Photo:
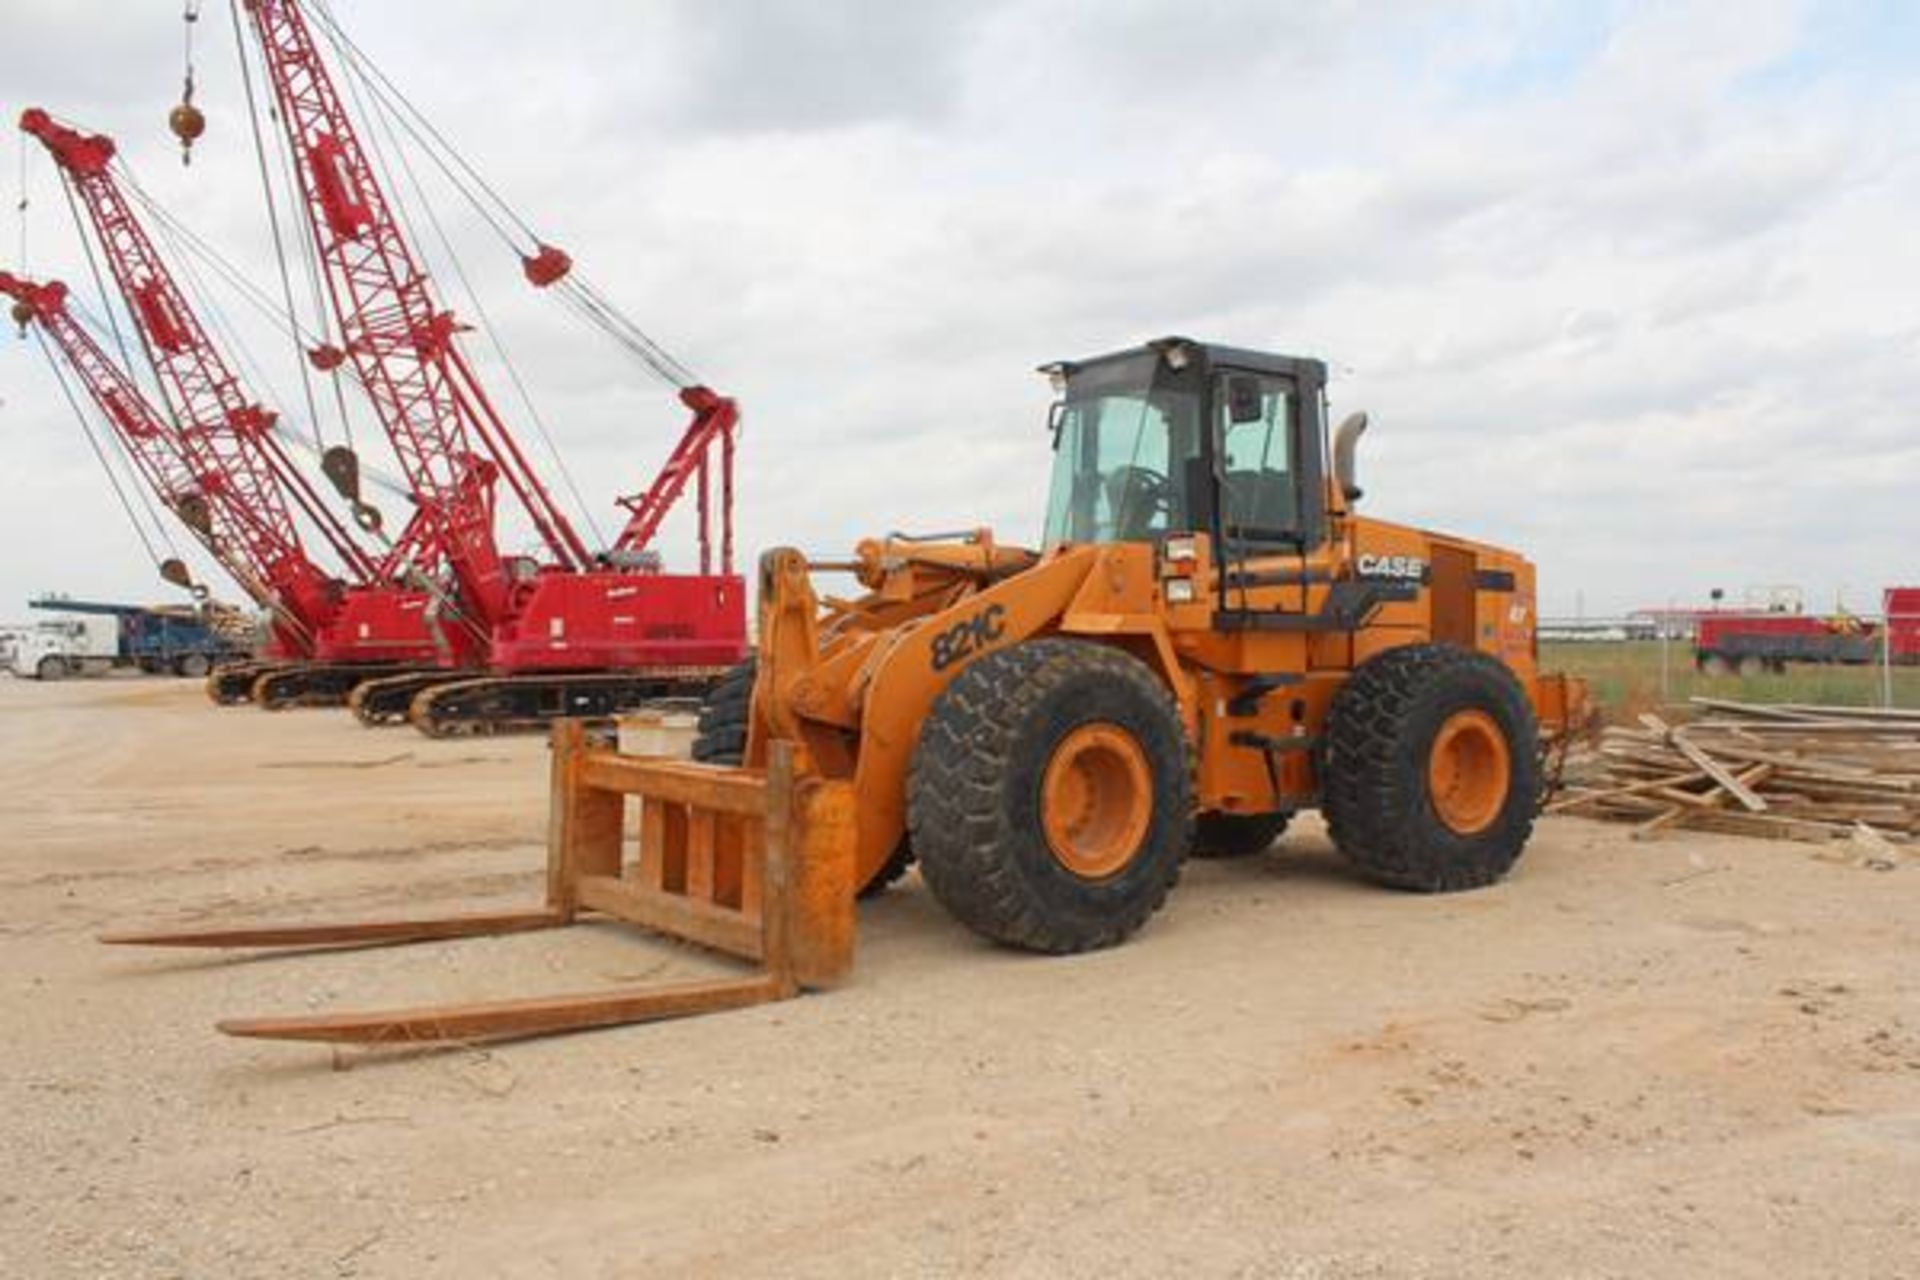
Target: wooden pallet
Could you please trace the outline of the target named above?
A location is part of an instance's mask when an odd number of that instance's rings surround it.
[[[774,742],[764,772],[626,754],[590,738],[582,722],[561,721],[552,729],[552,785],[546,901],[537,908],[370,921],[258,925],[112,934],[101,940],[118,945],[242,948],[352,947],[484,936],[560,927],[591,917],[617,920],[750,962],[755,969],[736,977],[517,999],[381,1011],[227,1020],[217,1026],[234,1036],[355,1043],[499,1040],[683,1016],[790,998],[803,990],[833,986],[850,972],[854,949],[853,814],[850,784],[795,776],[791,745]],[[630,798],[637,798],[638,821],[629,828]]]

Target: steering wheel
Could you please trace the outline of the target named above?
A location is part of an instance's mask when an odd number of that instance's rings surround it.
[[[1125,465],[1116,468],[1105,477],[1104,485],[1109,506],[1114,514],[1115,536],[1121,540],[1144,538],[1151,533],[1154,515],[1171,511],[1172,497],[1170,481],[1165,475],[1144,467]]]

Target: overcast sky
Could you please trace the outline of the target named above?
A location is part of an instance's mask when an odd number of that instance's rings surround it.
[[[1262,0],[823,0],[335,2],[341,22],[489,179],[665,345],[744,406],[741,542],[839,554],[863,533],[991,525],[1012,540],[1037,536],[1047,475],[1046,385],[1033,366],[1173,333],[1327,359],[1336,414],[1365,407],[1375,422],[1362,454],[1371,512],[1525,549],[1539,562],[1545,612],[1597,614],[1764,583],[1798,583],[1816,607],[1875,605],[1880,584],[1920,581],[1920,153],[1920,7],[1905,3],[1278,4]],[[133,174],[266,286],[276,281],[226,4],[209,0],[195,37],[207,136],[186,169],[163,125],[181,80],[180,0],[5,0],[0,75],[9,116],[32,104],[118,137]],[[0,616],[19,615],[29,592],[164,598],[36,349],[6,333],[0,356],[6,500],[0,507]],[[613,496],[643,487],[683,422],[668,393],[517,276],[517,264],[450,198],[438,207],[600,525],[616,525]],[[25,160],[28,267],[93,293],[49,160],[35,147]],[[233,314],[290,421],[305,418],[291,347],[235,303]],[[12,162],[0,265],[21,265]],[[667,559],[687,563],[678,526]]]

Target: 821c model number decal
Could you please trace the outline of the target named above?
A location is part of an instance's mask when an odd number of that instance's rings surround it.
[[[931,669],[938,672],[967,657],[981,651],[1004,634],[1005,605],[993,604],[971,617],[952,624],[934,636],[931,648]]]

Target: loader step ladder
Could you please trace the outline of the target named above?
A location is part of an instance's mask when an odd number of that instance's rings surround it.
[[[779,1000],[841,981],[851,968],[855,925],[852,857],[853,809],[850,783],[795,778],[790,744],[772,743],[764,772],[622,753],[590,736],[583,721],[559,721],[553,727],[547,894],[544,907],[395,920],[250,926],[106,935],[103,943],[150,946],[260,948],[378,945],[504,934],[563,926],[591,916],[615,919],[758,964],[745,976],[517,999],[380,1011],[223,1020],[220,1031],[246,1037],[368,1044],[509,1039],[691,1015]],[[638,823],[629,831],[629,797],[638,798]]]

